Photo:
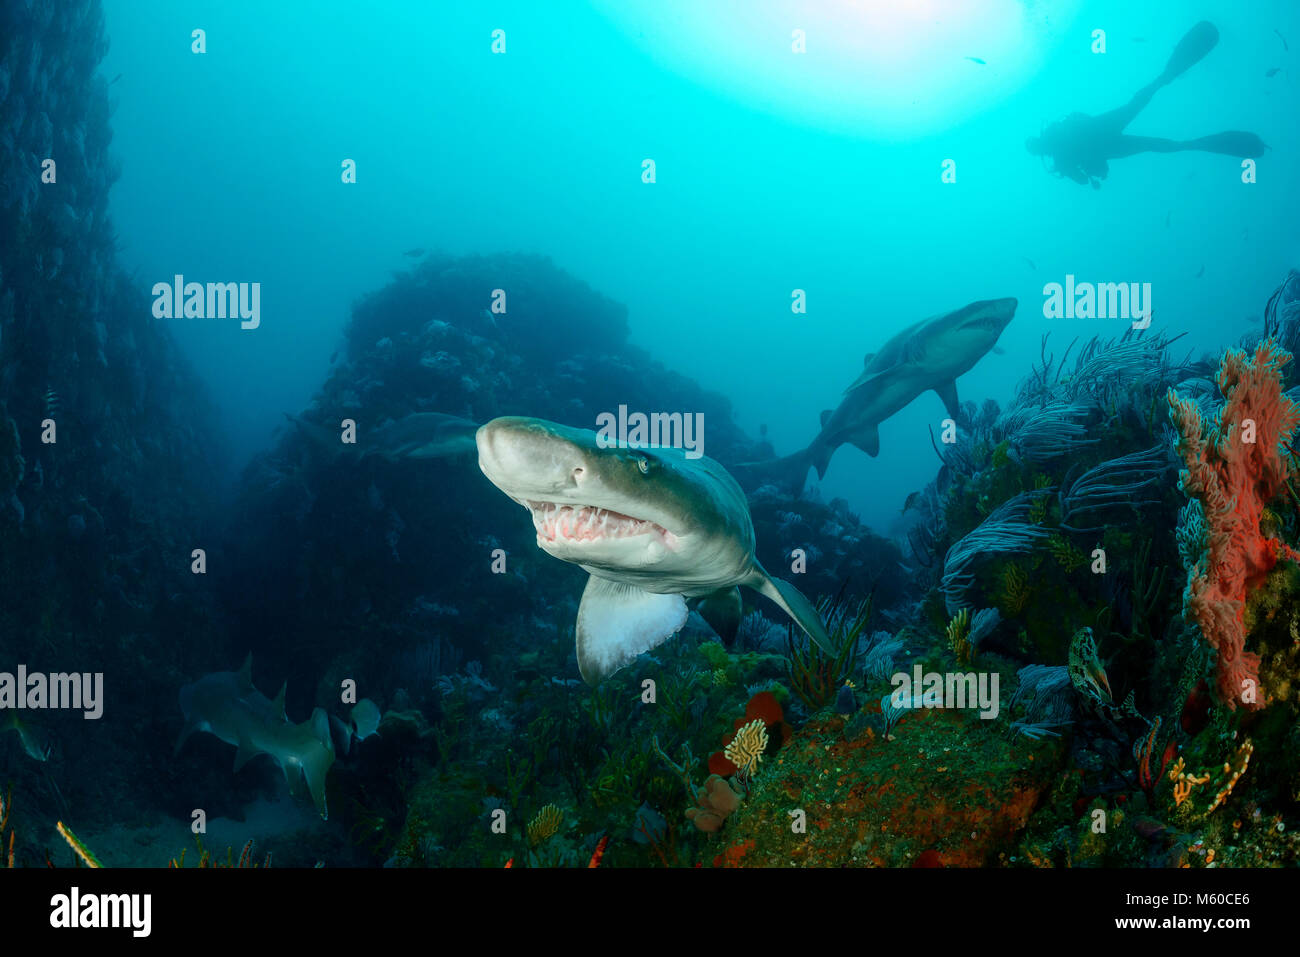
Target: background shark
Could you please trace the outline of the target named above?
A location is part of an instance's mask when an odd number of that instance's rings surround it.
[[[479,465],[489,481],[531,512],[541,550],[579,566],[591,575],[583,595],[576,627],[578,664],[584,679],[592,685],[680,630],[688,617],[687,599],[700,599],[698,610],[725,640],[734,637],[742,609],[738,586],[749,586],[777,603],[814,640],[826,648],[829,639],[815,608],[791,585],[768,575],[754,555],[755,535],[743,491],[721,466],[706,457],[690,460],[678,449],[601,448],[594,432],[523,417],[504,417],[492,420],[478,430]]]
[[[928,389],[937,392],[950,416],[956,419],[960,410],[955,379],[970,370],[985,354],[994,348],[1001,333],[1014,316],[1018,302],[1014,298],[975,301],[957,310],[923,320],[894,335],[879,351],[865,354],[863,372],[846,390],[838,408],[821,413],[821,431],[807,448],[799,452],[767,462],[739,465],[743,477],[752,476],[758,481],[774,480],[796,491],[801,490],[810,464],[823,479],[832,456],[843,443],[851,443],[873,458],[880,452],[878,425],[899,411]]]
[[[478,423],[456,416],[440,413],[414,413],[384,424],[367,435],[359,423],[356,445],[343,444],[337,429],[306,421],[296,416],[287,416],[315,445],[335,455],[352,454],[363,456],[376,455],[388,460],[450,458],[473,455],[476,450],[475,439]]]
[[[239,671],[210,673],[181,689],[179,701],[186,721],[174,748],[177,754],[191,733],[205,731],[238,748],[234,764],[236,772],[257,754],[268,753],[281,767],[292,791],[296,789],[297,771],[301,771],[322,820],[328,818],[324,779],[335,758],[328,717],[324,709],[316,708],[308,720],[298,725],[290,723],[284,709],[285,685],[273,702],[258,692],[251,682],[251,652]]]

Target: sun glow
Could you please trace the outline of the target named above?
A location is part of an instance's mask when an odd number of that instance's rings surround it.
[[[753,106],[816,125],[865,135],[939,128],[994,103],[1026,81],[1036,69],[1051,33],[1070,18],[1064,14],[1074,0],[1056,2],[1051,19],[1037,11],[1036,0],[773,0],[670,2],[645,7],[622,0],[601,0],[606,15],[637,40],[663,66]]]

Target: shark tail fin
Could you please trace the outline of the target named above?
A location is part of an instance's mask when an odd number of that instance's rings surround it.
[[[328,819],[325,784],[327,774],[335,759],[335,752],[331,735],[328,714],[317,706],[306,724],[310,725],[312,736],[320,743],[321,747],[307,747],[299,758],[308,789],[317,810],[323,821]]]

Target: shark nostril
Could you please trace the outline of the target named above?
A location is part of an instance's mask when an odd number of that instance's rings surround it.
[[[581,482],[585,476],[585,472],[584,468],[579,466],[574,468],[572,472],[572,477],[575,483]]]

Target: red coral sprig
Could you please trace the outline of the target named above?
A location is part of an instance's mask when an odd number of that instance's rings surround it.
[[[1270,339],[1257,344],[1253,357],[1240,350],[1227,350],[1215,379],[1226,401],[1216,422],[1205,424],[1196,403],[1169,390],[1170,417],[1180,436],[1175,447],[1187,467],[1180,472],[1180,488],[1202,504],[1207,551],[1189,570],[1183,613],[1198,624],[1205,639],[1218,654],[1216,684],[1219,697],[1229,706],[1263,707],[1258,687],[1259,656],[1245,649],[1244,610],[1248,593],[1259,586],[1279,559],[1299,560],[1296,552],[1280,541],[1261,534],[1260,521],[1265,505],[1280,493],[1289,477],[1289,462],[1280,449],[1291,441],[1300,418],[1296,405],[1282,393],[1281,369],[1293,357]]]

